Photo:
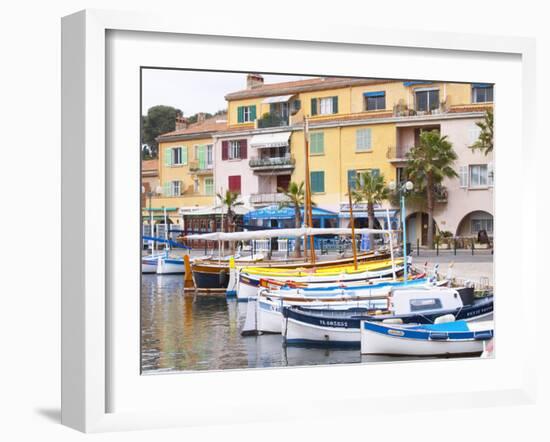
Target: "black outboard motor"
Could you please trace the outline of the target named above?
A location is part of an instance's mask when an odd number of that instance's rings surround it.
[[[463,287],[455,289],[458,291],[458,292],[462,300],[463,305],[470,305],[474,303],[474,287],[472,286],[470,287]]]

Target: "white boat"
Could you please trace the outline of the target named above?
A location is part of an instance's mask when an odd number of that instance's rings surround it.
[[[404,288],[408,289],[429,288],[435,284],[428,279],[423,277],[422,279],[412,280],[406,283],[397,281],[386,281],[353,287],[331,287],[315,289],[311,288],[305,289],[283,289],[271,291],[267,289],[261,289],[258,295],[248,299],[247,319],[241,333],[245,335],[264,333],[282,333],[282,312],[284,307],[293,306],[303,306],[309,309],[348,310],[353,308],[367,310],[377,308],[387,308],[387,297],[393,288]]]
[[[489,296],[466,303],[461,298],[468,299],[469,295],[460,290],[449,288],[433,287],[435,288],[403,290],[392,290],[392,294],[388,298],[387,308],[377,312],[366,312],[327,310],[315,310],[302,307],[283,307],[283,323],[282,330],[285,341],[288,345],[359,346],[361,339],[360,321],[399,321],[403,323],[426,324],[432,323],[440,316],[451,314],[457,319],[472,321],[486,320],[493,315],[493,297]]]
[[[492,321],[477,322],[453,321],[436,324],[412,325],[396,325],[367,321],[361,321],[361,354],[373,354],[419,356],[481,355],[485,348],[484,342],[492,339],[494,334],[494,326]]]
[[[156,273],[158,264],[158,259],[164,255],[162,254],[154,254],[150,255],[142,256],[141,263],[141,272],[147,274],[151,274]]]

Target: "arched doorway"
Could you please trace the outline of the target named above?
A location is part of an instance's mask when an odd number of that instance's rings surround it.
[[[420,239],[420,245],[424,246],[428,245],[428,214],[424,212],[416,212],[411,214],[406,217],[407,237],[407,242],[411,243],[414,246]],[[434,236],[439,230],[436,222],[433,219],[433,228]]]
[[[493,216],[488,212],[479,210],[467,213],[462,219],[458,225],[456,233],[456,237],[477,237],[479,231],[485,230],[491,238],[493,235]]]

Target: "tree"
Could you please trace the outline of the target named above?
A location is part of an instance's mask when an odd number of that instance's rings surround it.
[[[152,157],[157,158],[158,156],[158,143],[155,139],[160,135],[175,130],[176,120],[176,116],[183,116],[182,111],[170,106],[159,105],[150,108],[148,111],[146,116],[142,116],[141,135],[141,139],[142,145],[147,144],[150,148],[152,153]]]
[[[243,205],[243,201],[237,201],[240,195],[227,189],[224,195],[218,193],[217,196],[220,201],[222,205],[227,207],[227,223],[229,231],[234,230],[235,226],[235,215],[234,208],[237,206]]]
[[[413,182],[417,190],[425,195],[428,215],[428,246],[433,249],[433,216],[435,195],[441,184],[444,178],[453,178],[458,176],[452,166],[457,156],[446,136],[441,136],[438,130],[424,131],[420,134],[420,139],[419,144],[411,149],[407,154],[407,172],[408,176]]]
[[[352,198],[355,203],[366,201],[367,203],[368,225],[369,229],[374,229],[375,225],[375,205],[389,199],[391,194],[390,190],[386,186],[385,180],[383,174],[375,174],[370,171],[358,173],[355,179],[355,188],[351,190],[352,194]],[[371,247],[374,243],[374,234],[369,234]]]
[[[302,220],[301,211],[304,206],[305,198],[304,183],[303,181],[299,184],[290,181],[288,188],[286,189],[279,187],[278,191],[282,193],[286,196],[286,200],[279,203],[279,208],[292,207],[295,213],[295,227],[299,229],[302,225]],[[297,238],[295,242],[295,256],[299,258],[301,255],[301,241]]]
[[[474,144],[469,147],[475,150],[479,149],[486,155],[493,151],[493,110],[487,110],[484,117],[484,120],[480,122],[476,122],[476,124],[480,129],[480,134],[477,140]]]

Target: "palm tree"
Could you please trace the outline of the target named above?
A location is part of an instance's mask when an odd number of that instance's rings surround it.
[[[390,191],[386,186],[385,180],[383,174],[375,174],[371,171],[368,171],[357,174],[355,181],[355,187],[352,191],[352,198],[355,203],[367,201],[368,227],[373,230],[375,226],[375,206],[390,198]],[[370,241],[371,247],[373,247],[374,235],[370,233]]]
[[[294,182],[290,182],[288,188],[286,189],[279,187],[278,191],[282,193],[286,196],[286,200],[279,203],[279,208],[290,207],[294,208],[295,216],[295,227],[299,229],[302,225],[302,220],[301,211],[304,206],[305,196],[303,180],[300,184]],[[297,238],[295,242],[295,257],[301,257],[301,241]]]
[[[444,178],[453,178],[459,176],[451,166],[457,158],[457,156],[446,136],[441,136],[438,130],[424,131],[420,134],[420,140],[419,145],[412,148],[407,154],[408,163],[407,168],[408,177],[414,182],[415,188],[425,195],[428,214],[428,246],[433,249],[433,217],[435,193],[440,186]]]
[[[479,127],[481,131],[477,141],[473,145],[469,146],[474,150],[478,149],[482,151],[485,155],[493,151],[493,110],[487,110],[485,114],[483,122],[478,122],[475,124]]]
[[[235,226],[235,213],[233,209],[237,206],[243,205],[243,201],[237,201],[240,195],[227,189],[225,195],[218,193],[217,196],[220,201],[222,205],[227,207],[227,221],[228,231],[234,230]],[[222,228],[223,231],[223,225]]]

